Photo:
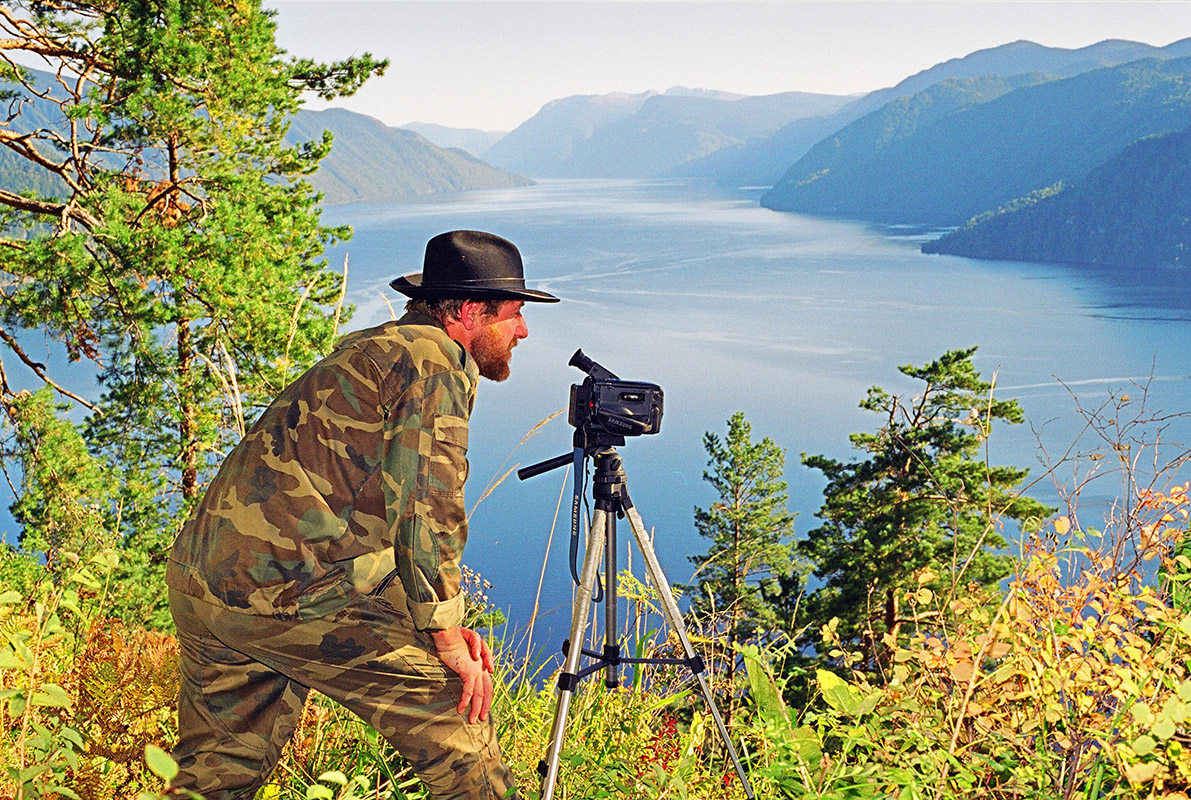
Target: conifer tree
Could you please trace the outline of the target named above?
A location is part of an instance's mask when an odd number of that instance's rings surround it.
[[[736,645],[758,638],[767,639],[777,634],[774,598],[780,579],[794,573],[792,536],[794,518],[787,508],[787,483],[782,479],[786,453],[767,437],[756,443],[751,438],[751,426],[741,411],[729,418],[727,436],[723,439],[711,432],[704,433],[704,445],[709,458],[704,478],[716,490],[717,499],[707,508],[694,509],[696,531],[712,543],[705,555],[689,557],[691,561],[699,565],[691,585],[693,611],[713,623],[725,656],[727,686],[735,686]],[[732,695],[726,712],[730,720],[736,700]]]
[[[0,363],[0,390],[11,426],[18,426],[15,383],[43,382],[87,414],[86,443],[119,488],[110,509],[113,531],[147,563],[159,564],[177,523],[198,496],[209,472],[260,407],[330,344],[336,332],[343,281],[322,260],[324,247],[349,232],[320,224],[316,193],[304,179],[330,149],[330,139],[289,147],[283,138],[306,90],[327,98],[350,93],[385,65],[366,55],[328,66],[286,56],[275,44],[273,15],[256,0],[19,0],[0,5],[0,87],[8,114],[0,116],[0,152],[47,177],[52,192],[0,184],[0,338],[28,378],[11,378]],[[99,384],[95,392],[52,367],[86,361]],[[39,338],[46,359],[28,346]]]
[[[879,415],[877,432],[851,434],[850,441],[865,457],[848,463],[821,455],[803,456],[803,464],[821,471],[829,480],[818,516],[824,524],[808,532],[799,549],[809,558],[822,585],[807,600],[804,617],[813,635],[834,617],[840,620],[837,631],[843,641],[860,647],[869,669],[880,667],[889,650],[882,643],[886,633],[896,637],[906,621],[940,624],[938,617],[911,617],[902,604],[907,590],[925,588],[942,597],[959,582],[993,586],[1008,574],[1011,564],[1000,529],[1003,518],[1026,523],[1047,516],[1053,511],[1018,492],[1027,470],[988,464],[980,452],[994,422],[1021,423],[1024,414],[1016,401],[994,399],[991,384],[981,379],[972,362],[974,348],[950,351],[923,367],[901,366],[900,372],[922,383],[914,397],[894,395],[874,386],[859,407]]]

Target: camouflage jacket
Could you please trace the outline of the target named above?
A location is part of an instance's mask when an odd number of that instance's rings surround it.
[[[229,455],[173,544],[166,582],[177,590],[238,612],[286,618],[322,616],[343,607],[355,593],[382,592],[398,609],[407,608],[417,629],[436,630],[459,624],[463,614],[459,562],[467,537],[463,490],[467,474],[468,423],[479,375],[475,362],[431,317],[408,313],[402,319],[352,334],[339,342],[333,352],[288,386],[271,404]]]

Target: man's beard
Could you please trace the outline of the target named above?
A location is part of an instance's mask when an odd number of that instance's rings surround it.
[[[471,350],[471,354],[477,363],[480,375],[498,383],[508,378],[510,373],[511,350],[517,344],[515,339],[506,347],[502,343],[493,326],[485,325],[473,340]]]

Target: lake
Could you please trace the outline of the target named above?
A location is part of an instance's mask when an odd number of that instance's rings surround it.
[[[900,393],[916,387],[896,371],[899,364],[925,364],[949,349],[979,345],[975,363],[986,380],[996,376],[997,396],[1018,398],[1029,423],[993,431],[991,462],[1029,467],[1040,476],[1044,454],[1058,458],[1076,441],[1084,424],[1077,408],[1095,409],[1124,392],[1146,401],[1146,410],[1176,414],[1189,409],[1191,292],[1182,273],[980,261],[919,253],[920,232],[771,212],[756,205],[760,190],[727,192],[699,182],[544,181],[534,187],[470,193],[448,201],[401,205],[361,204],[328,208],[323,220],[353,225],[356,235],[328,255],[334,268],[349,258],[349,301],[357,306],[350,328],[374,325],[401,311],[402,298],[386,286],[392,277],[420,270],[425,240],[447,229],[472,228],[503,234],[522,249],[529,284],[564,298],[558,305],[528,304],[529,337],[514,352],[512,377],[506,383],[481,385],[472,422],[468,502],[474,504],[487,484],[516,464],[527,465],[570,451],[571,430],[563,413],[522,445],[525,434],[568,403],[569,387],[584,376],[566,362],[577,348],[624,379],[658,383],[666,393],[661,434],[631,439],[621,450],[634,503],[656,535],[656,549],[671,582],[686,582],[706,544],[693,530],[693,509],[715,499],[702,474],[707,462],[701,438],[706,430],[722,435],[733,412],[744,411],[757,438],[768,437],[787,450],[786,476],[800,533],[814,527],[824,481],[799,463],[801,452],[849,457],[849,432],[875,429],[879,419],[857,407],[872,384]],[[552,647],[569,625],[571,580],[566,562],[570,481],[560,469],[521,483],[510,475],[474,511],[465,561],[493,584],[488,596],[521,629],[527,622],[545,562],[542,608],[534,640]],[[1105,473],[1080,499],[1084,513],[1099,514],[1120,490],[1107,461],[1080,463]],[[1164,427],[1162,460],[1178,452],[1191,424],[1177,416]],[[1054,505],[1060,495],[1046,479],[1033,494]],[[1074,450],[1086,453],[1104,444],[1085,434]],[[1066,467],[1062,479],[1085,473]]]

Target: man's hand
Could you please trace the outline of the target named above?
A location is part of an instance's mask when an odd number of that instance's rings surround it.
[[[444,630],[431,633],[438,655],[445,665],[461,677],[463,685],[462,697],[456,711],[463,715],[470,705],[469,722],[487,721],[493,697],[492,673],[494,668],[492,654],[487,642],[473,630],[457,626]]]

